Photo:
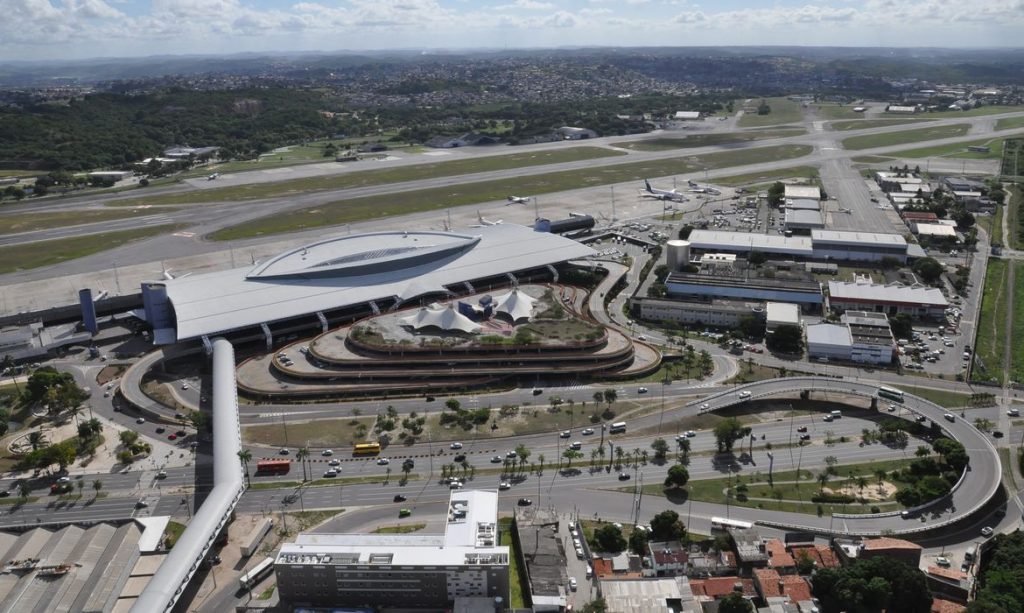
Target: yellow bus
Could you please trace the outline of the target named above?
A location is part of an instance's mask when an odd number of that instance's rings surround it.
[[[370,455],[378,455],[381,451],[381,447],[379,443],[364,443],[362,444],[355,444],[353,452],[353,456]]]

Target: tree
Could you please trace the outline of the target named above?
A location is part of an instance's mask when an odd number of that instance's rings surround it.
[[[733,591],[727,595],[718,602],[718,613],[753,613],[754,609],[750,601],[743,597],[742,593]]]
[[[251,483],[250,482],[249,471],[249,463],[252,459],[252,452],[246,449],[243,449],[237,452],[240,461],[243,467],[245,473],[247,484]]]
[[[457,399],[453,398],[449,398],[445,403],[446,408],[453,411],[457,411],[461,408],[461,404]]]
[[[654,540],[661,541],[680,540],[686,535],[686,529],[677,512],[671,510],[667,510],[656,514],[650,521],[651,535]]]
[[[134,445],[139,439],[139,435],[137,432],[129,430],[124,430],[119,433],[119,438],[122,444],[126,447],[130,447]]]
[[[562,457],[567,458],[567,468],[571,468],[573,459],[583,458],[583,454],[579,451],[571,449],[567,449],[562,453]]]
[[[798,574],[803,575],[810,575],[815,569],[816,563],[806,550],[800,550],[797,555],[795,561]]]
[[[742,334],[747,338],[760,338],[764,336],[765,332],[765,321],[761,318],[751,315],[742,315],[738,322],[738,327]]]
[[[670,487],[679,488],[683,487],[688,483],[689,477],[689,473],[685,466],[679,464],[675,464],[669,468],[664,484],[666,488]]]
[[[768,188],[768,203],[770,207],[774,208],[779,206],[783,202],[785,191],[785,185],[780,182],[776,182]]]
[[[515,449],[516,454],[519,462],[520,468],[522,468],[531,454],[531,451],[523,444],[519,444]]]
[[[881,557],[859,560],[849,566],[831,569],[816,569],[812,593],[821,600],[823,610],[827,613],[842,611],[853,613],[868,613],[882,610],[912,613],[926,613],[930,611],[932,600],[924,574],[917,569],[895,559]]]
[[[803,335],[802,330],[799,326],[790,324],[783,324],[776,327],[774,331],[767,336],[766,344],[770,350],[783,353],[796,354],[802,354],[803,350]]]
[[[605,600],[602,598],[598,598],[587,603],[580,609],[581,613],[607,613],[607,606]]]
[[[609,388],[603,391],[603,397],[605,402],[610,406],[617,400],[617,394],[616,390],[612,388]]]
[[[638,555],[645,556],[648,542],[650,541],[650,536],[648,532],[637,527],[632,531],[628,540],[629,549]]]
[[[759,266],[767,262],[767,256],[764,252],[756,251],[751,251],[748,256],[748,262],[752,265]]]
[[[310,450],[306,447],[301,447],[296,454],[296,459],[302,464],[303,472],[303,481],[308,481],[306,461],[310,456]]]
[[[100,492],[103,487],[103,483],[101,479],[97,479],[92,482],[92,487],[95,493],[94,498],[98,498]]]
[[[599,550],[611,553],[617,553],[625,549],[627,543],[620,529],[613,524],[606,524],[594,531],[594,540]]]
[[[931,284],[937,282],[944,270],[943,265],[933,258],[925,257],[915,261],[911,268],[913,272],[921,278],[925,282]]]
[[[545,464],[545,456],[543,453],[539,454],[537,459],[538,461],[538,472],[542,474]]]
[[[731,451],[735,442],[743,436],[744,427],[736,417],[730,417],[722,420],[716,424],[714,431],[717,447],[719,452],[727,452]]]
[[[78,491],[78,497],[81,498],[83,494],[83,492],[85,485],[84,479],[78,479],[75,484]]]
[[[11,355],[5,354],[0,362],[0,370],[10,375],[12,382],[15,386],[16,394],[21,395],[20,387],[17,380],[17,376],[14,369],[15,365],[15,361]]]
[[[911,317],[905,313],[898,313],[889,317],[889,321],[892,333],[897,339],[908,339],[912,338],[913,329]]]
[[[18,489],[20,497],[23,503],[27,500],[31,492],[31,487],[27,481],[22,480],[18,484]]]
[[[669,449],[667,442],[662,438],[658,437],[652,442],[651,447],[654,451],[654,457],[658,460],[664,460],[667,456]]]
[[[28,440],[29,444],[32,448],[33,451],[35,451],[47,444],[44,433],[37,430],[29,433]]]

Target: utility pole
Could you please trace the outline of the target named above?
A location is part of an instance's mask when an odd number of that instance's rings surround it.
[[[611,196],[612,216],[611,220],[613,223],[617,221],[615,206],[615,202],[614,185],[610,185],[611,192]]]

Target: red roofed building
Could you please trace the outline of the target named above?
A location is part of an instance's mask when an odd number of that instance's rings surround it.
[[[697,600],[715,600],[723,597],[734,591],[741,591],[746,598],[754,598],[758,596],[752,579],[742,579],[735,576],[695,580],[691,578],[690,583],[692,592]]]
[[[796,562],[806,555],[814,562],[816,568],[834,568],[839,566],[839,561],[836,555],[828,545],[802,545],[789,547],[789,551]]]
[[[766,551],[768,555],[768,567],[776,570],[781,573],[791,573],[795,572],[796,563],[794,557],[787,551],[785,546],[781,540],[777,539],[768,539],[765,543]]]
[[[918,211],[903,211],[901,214],[904,219],[908,221],[914,221],[933,222],[939,220],[936,214],[932,212]]]
[[[950,601],[939,598],[934,598],[931,607],[931,613],[961,613],[966,610],[966,606]]]
[[[648,542],[648,549],[650,556],[651,566],[658,576],[670,576],[684,574],[686,569],[689,556],[678,541],[669,541],[665,542]]]
[[[768,568],[763,569],[759,568],[753,570],[754,582],[757,589],[763,599],[776,598],[783,596],[781,577],[776,570]]]
[[[781,578],[783,586],[783,592],[792,602],[797,603],[810,600],[812,598],[810,585],[804,577],[793,575],[786,575]]]
[[[890,559],[895,559],[914,567],[918,567],[920,563],[922,547],[912,542],[901,539],[883,537],[877,538],[865,539],[859,542],[853,541],[847,541],[839,544],[839,550],[847,563],[857,558],[864,559],[883,557]]]

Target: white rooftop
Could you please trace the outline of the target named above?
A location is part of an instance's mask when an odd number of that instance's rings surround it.
[[[806,326],[807,345],[852,346],[852,338],[848,327],[844,325],[822,323],[820,324],[812,324]]]
[[[402,323],[411,327],[416,330],[432,327],[447,331],[456,330],[466,333],[475,333],[480,331],[481,326],[455,310],[452,305],[444,306],[433,304],[428,307],[423,307],[417,310],[414,314],[401,319]]]
[[[507,315],[512,318],[514,323],[522,319],[530,319],[536,300],[532,297],[516,288],[514,288],[505,294],[494,299],[496,305],[495,309],[499,312]]]
[[[789,237],[778,235],[707,230],[692,230],[688,240],[691,244],[692,248],[706,250],[724,249],[728,250],[749,251],[754,250],[769,253],[785,253],[809,256],[813,253],[811,238],[800,236]]]
[[[798,325],[800,322],[800,309],[798,305],[790,303],[772,302],[766,302],[766,318],[769,323],[774,322],[782,324],[789,324]]]
[[[811,230],[811,241],[850,245],[859,245],[872,244],[886,246],[903,246],[907,244],[903,236],[898,234],[828,230]]]
[[[898,303],[947,307],[948,303],[940,290],[936,288],[923,286],[907,286],[897,283],[886,285],[858,282],[829,281],[828,285],[830,297],[834,300],[869,302]]]
[[[956,238],[956,232],[954,227],[949,225],[938,223],[915,223],[916,230],[919,235],[934,236],[944,238]]]
[[[809,185],[785,185],[785,198],[788,199],[807,198],[820,200],[821,196],[821,192],[819,186]]]
[[[444,286],[596,255],[594,250],[573,240],[513,224],[502,224],[474,229],[472,234],[427,231],[381,232],[333,238],[287,252],[255,266],[181,277],[163,282],[175,311],[178,341],[370,302],[395,298],[407,301],[428,293],[445,291]]]

